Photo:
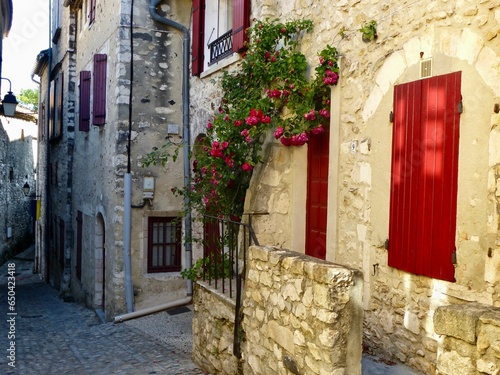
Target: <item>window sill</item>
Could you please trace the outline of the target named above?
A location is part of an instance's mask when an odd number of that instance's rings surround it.
[[[227,67],[228,66],[233,64],[241,60],[241,56],[237,53],[233,53],[232,55],[224,59],[205,70],[200,74],[200,78],[204,78],[209,76]]]
[[[144,278],[157,280],[164,281],[175,279],[177,279],[181,277],[181,275],[180,271],[173,271],[169,272],[160,272],[148,273],[144,274]]]

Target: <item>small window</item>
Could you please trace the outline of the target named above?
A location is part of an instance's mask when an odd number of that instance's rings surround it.
[[[246,48],[247,35],[246,30],[250,24],[250,0],[193,0],[193,22],[192,65],[192,74],[196,76],[209,67],[230,56],[235,52],[240,52]]]
[[[181,245],[182,241],[181,234],[181,223],[178,217],[148,217],[148,273],[169,272],[177,272],[181,270]]]
[[[50,107],[49,130],[49,138],[52,140],[60,138],[62,134],[63,124],[63,91],[64,75],[61,71],[50,84],[50,89],[51,93],[50,98]]]

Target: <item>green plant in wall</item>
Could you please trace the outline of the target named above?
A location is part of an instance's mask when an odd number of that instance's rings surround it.
[[[372,21],[365,23],[359,30],[362,34],[362,39],[367,42],[375,40],[378,36],[377,31],[377,25],[376,21],[372,20]]]

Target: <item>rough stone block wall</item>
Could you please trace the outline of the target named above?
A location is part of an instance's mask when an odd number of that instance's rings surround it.
[[[244,374],[319,374],[354,375],[361,374],[362,334],[362,277],[361,272],[286,250],[263,247],[250,247],[247,263],[247,274],[243,304],[243,328],[246,340],[242,349]]]
[[[500,373],[500,309],[480,304],[464,304],[439,307],[434,316],[434,324],[436,333],[443,336],[438,348],[437,375],[477,375],[481,374],[496,375]]]
[[[239,374],[239,361],[237,357],[233,355],[233,340],[235,309],[235,302],[227,298],[213,289],[208,287],[203,283],[196,283],[194,290],[194,313],[192,326],[193,332],[193,359],[198,365],[212,374],[229,375]]]

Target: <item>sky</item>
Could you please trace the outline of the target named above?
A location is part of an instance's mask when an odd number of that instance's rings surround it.
[[[3,52],[2,77],[10,80],[12,84],[12,91],[17,97],[21,89],[36,88],[39,86],[31,80],[31,72],[36,60],[36,57],[40,51],[49,48],[49,0],[13,0],[13,18],[12,27],[7,38],[3,39]],[[6,94],[9,89],[8,81],[2,80],[2,97]]]

